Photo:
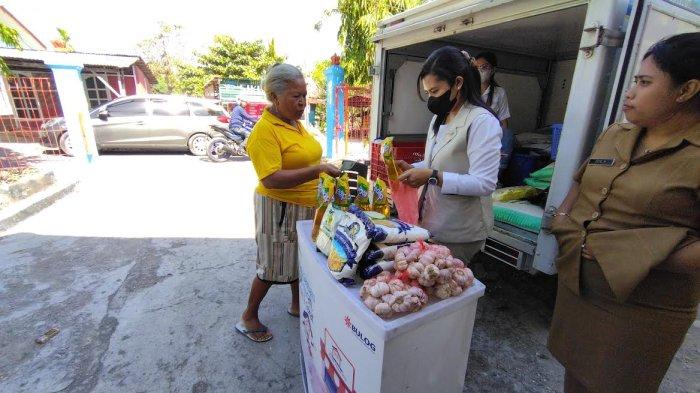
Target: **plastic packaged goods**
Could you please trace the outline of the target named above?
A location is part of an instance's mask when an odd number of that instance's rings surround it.
[[[391,181],[397,181],[400,174],[400,170],[397,168],[394,156],[393,145],[393,137],[387,137],[382,141],[381,146],[381,154],[386,166],[388,178]]]
[[[495,201],[503,202],[517,200],[521,200],[536,196],[538,195],[540,191],[534,187],[528,186],[517,186],[513,187],[509,187],[498,189],[493,193],[492,198]]]
[[[430,232],[423,228],[406,223],[398,219],[389,218],[387,219],[373,220],[376,226],[377,231],[377,235],[374,239],[375,242],[380,242],[388,244],[394,244],[428,240],[430,237]]]
[[[364,259],[370,262],[375,262],[381,260],[393,260],[397,250],[403,246],[408,245],[408,243],[393,244],[375,243],[371,245],[369,250],[365,254]]]
[[[392,200],[396,208],[398,215],[401,220],[410,224],[417,224],[419,217],[419,201],[420,197],[419,190],[410,186],[402,182],[390,180],[390,183]]]
[[[323,217],[328,206],[333,201],[335,186],[335,179],[323,172],[320,176],[317,191],[317,199],[318,207],[315,212],[311,236],[312,236],[312,241],[316,241],[317,237]]]
[[[394,262],[391,260],[386,261],[382,260],[381,261],[373,262],[367,265],[360,265],[358,273],[362,279],[368,279],[376,276],[385,271],[389,271],[393,269]]]
[[[357,176],[357,195],[355,200],[355,204],[364,211],[369,211],[372,207],[370,199],[371,190],[369,181],[362,176]]]
[[[372,190],[372,210],[381,214],[385,216],[385,217],[389,217],[390,213],[390,208],[388,199],[388,195],[386,183],[382,179],[377,179],[374,184]]]
[[[321,221],[319,229],[315,243],[319,251],[328,257],[332,246],[332,242],[339,222],[344,215],[343,209],[332,203],[327,206],[327,207]]]
[[[346,285],[350,285],[354,284],[354,278],[360,259],[369,246],[375,230],[373,222],[356,205],[351,205],[348,210],[339,221],[328,257],[328,266],[331,273],[337,280]]]
[[[351,201],[351,196],[349,182],[349,177],[347,173],[343,173],[342,175],[335,180],[335,184],[334,201],[335,205],[343,210],[347,210],[350,205]]]

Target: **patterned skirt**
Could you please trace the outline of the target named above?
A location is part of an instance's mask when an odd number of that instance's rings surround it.
[[[258,278],[263,281],[274,284],[287,284],[295,282],[298,278],[298,267],[296,222],[300,220],[309,220],[313,219],[315,208],[284,202],[255,193],[254,201],[257,251],[256,270]]]

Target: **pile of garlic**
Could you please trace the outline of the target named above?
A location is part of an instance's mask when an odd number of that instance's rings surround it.
[[[397,278],[391,273],[386,271],[381,273],[376,277],[365,281],[360,291],[360,295],[365,305],[371,310],[381,317],[389,317],[396,313],[405,313],[418,311],[428,302],[428,296],[420,286],[412,286]]]
[[[386,271],[376,277],[365,281],[361,289],[360,296],[367,307],[381,317],[389,317],[396,313],[414,312],[419,310],[427,303],[429,295],[444,299],[461,294],[463,290],[473,285],[474,277],[470,269],[465,267],[464,262],[451,256],[449,249],[445,246],[416,242],[398,249],[394,258],[394,274]]]
[[[426,288],[428,293],[442,299],[458,295],[473,284],[474,276],[470,269],[465,267],[464,262],[451,256],[449,249],[446,246],[422,243],[414,243],[398,250],[395,256],[394,267],[399,277],[405,275],[412,280],[417,280],[422,287]]]

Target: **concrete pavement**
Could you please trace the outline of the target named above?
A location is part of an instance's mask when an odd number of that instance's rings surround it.
[[[300,391],[301,387],[298,362],[298,321],[285,313],[290,297],[288,288],[274,287],[263,305],[262,316],[275,335],[274,341],[256,345],[232,330],[246,302],[248,285],[254,273],[255,244],[253,239],[252,192],[255,183],[250,162],[210,163],[192,156],[105,155],[90,176],[80,184],[76,192],[15,227],[0,243],[0,392],[55,392],[206,392]],[[34,339],[54,325],[62,331],[44,346],[35,345]]]
[[[255,344],[232,330],[245,305],[254,267],[252,193],[256,183],[251,164],[247,160],[217,164],[193,156],[171,155],[105,155],[73,193],[16,226],[0,240],[0,392],[301,392],[298,320],[285,313],[291,296],[287,287],[273,287],[262,306],[261,317],[276,337],[267,343]],[[486,266],[490,276],[499,273],[499,278],[487,282],[487,294],[479,302],[464,392],[554,392],[562,390],[563,370],[545,348],[552,303],[552,278],[530,276],[501,265]],[[700,392],[700,323],[691,329],[662,386],[661,392]],[[33,340],[51,327],[62,329],[58,335],[40,347]]]

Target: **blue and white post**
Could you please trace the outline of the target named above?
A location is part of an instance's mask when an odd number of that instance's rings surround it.
[[[336,102],[336,87],[342,85],[344,78],[344,71],[340,64],[340,57],[334,54],[331,58],[331,66],[326,69],[324,73],[327,81],[326,116],[326,158],[333,158],[333,141],[335,137],[336,125],[336,113],[338,116],[338,121],[343,125],[344,119],[344,99],[343,94],[338,94],[338,102]]]
[[[98,155],[94,134],[94,130],[90,121],[89,108],[81,75],[83,64],[69,62],[57,56],[57,58],[46,62],[53,74],[61,105],[74,156],[83,159],[92,164]]]

